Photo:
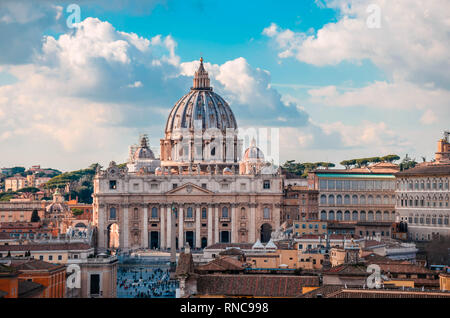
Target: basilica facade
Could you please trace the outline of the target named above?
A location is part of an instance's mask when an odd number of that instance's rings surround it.
[[[138,145],[130,147],[130,156],[126,166],[119,166],[113,162],[104,170],[99,169],[94,179],[94,223],[98,230],[97,245],[100,250],[115,247],[125,250],[144,248],[157,249],[167,249],[171,247],[174,239],[177,249],[188,245],[193,248],[202,248],[217,243],[253,243],[259,240],[266,242],[270,240],[271,233],[279,228],[283,196],[283,179],[279,171],[266,161],[262,152],[253,139],[249,148],[243,151],[243,141],[239,139],[236,119],[228,103],[210,88],[210,81],[201,59],[199,68],[194,77],[194,84],[190,91],[177,102],[170,113],[165,128],[164,137],[160,143],[160,158],[156,158],[150,148],[146,135],[141,137]]]

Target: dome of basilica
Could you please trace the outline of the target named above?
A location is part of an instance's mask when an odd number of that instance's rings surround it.
[[[200,59],[200,66],[194,77],[194,84],[190,92],[183,96],[174,106],[168,118],[166,126],[166,134],[169,134],[176,130],[185,128],[192,129],[196,128],[200,130],[200,125],[196,126],[193,123],[201,123],[201,128],[206,129],[215,128],[219,129],[224,133],[227,128],[232,129],[237,129],[237,123],[234,115],[228,103],[219,95],[215,93],[210,85],[210,80],[206,71],[203,65],[203,59]]]
[[[262,151],[256,146],[256,142],[255,139],[252,139],[250,146],[245,152],[243,159],[243,161],[264,161],[264,155]]]
[[[143,136],[140,141],[140,145],[135,152],[132,159],[137,160],[147,159],[154,160],[155,158],[153,151],[149,148],[148,143],[148,138],[145,136]]]

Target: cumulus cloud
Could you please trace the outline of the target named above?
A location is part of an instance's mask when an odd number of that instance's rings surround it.
[[[308,115],[296,101],[283,98],[279,92],[270,86],[271,80],[269,72],[258,68],[252,68],[245,58],[241,57],[228,61],[221,65],[206,63],[205,66],[210,75],[215,90],[224,95],[231,105],[238,121],[245,125],[284,126],[302,126],[307,125]],[[199,65],[198,61],[181,63],[181,74],[192,76]]]
[[[0,86],[0,116],[3,120],[0,126],[0,137],[5,145],[17,143],[16,151],[38,158],[45,158],[43,154],[35,155],[36,149],[28,144],[38,136],[47,142],[40,152],[48,151],[46,162],[53,160],[55,166],[61,166],[61,156],[81,152],[86,155],[84,165],[100,159],[104,163],[110,160],[123,161],[126,155],[128,145],[132,143],[140,131],[149,132],[157,153],[158,138],[162,137],[164,124],[169,111],[176,100],[189,91],[192,81],[192,76],[199,62],[181,63],[176,53],[177,42],[170,36],[156,35],[150,38],[145,38],[133,33],[128,33],[117,30],[110,23],[94,18],[86,18],[76,28],[58,36],[47,36],[43,38],[41,50],[35,52],[31,63],[20,65],[4,65],[1,69],[18,79],[14,84]],[[216,91],[229,101],[240,124],[259,125],[305,125],[307,115],[295,102],[282,101],[281,95],[270,86],[270,74],[266,71],[251,67],[243,57],[218,65],[207,64]],[[64,164],[73,168],[81,166],[79,161],[69,159]]]
[[[450,67],[448,52],[450,48],[450,35],[447,31],[450,26],[450,20],[447,13],[450,9],[450,4],[447,0],[425,1],[351,0],[329,0],[321,3],[327,7],[339,10],[341,15],[337,22],[327,24],[312,35],[282,28],[274,23],[265,29],[262,33],[274,39],[277,46],[280,50],[279,57],[283,58],[294,57],[300,61],[317,66],[334,65],[344,61],[354,61],[358,62],[368,59],[381,68],[394,79],[401,79],[421,83],[433,83],[438,86],[450,87],[450,75],[447,71]],[[373,4],[380,8],[381,28],[370,28],[367,22],[374,12],[367,9]]]

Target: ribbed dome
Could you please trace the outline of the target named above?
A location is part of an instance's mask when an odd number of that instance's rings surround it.
[[[252,139],[250,147],[246,149],[243,159],[243,161],[263,161],[264,159],[264,155],[262,151],[257,147],[256,146],[256,141],[253,139]]]
[[[133,160],[149,159],[154,160],[155,158],[154,154],[148,145],[148,137],[146,136],[142,136],[140,142],[140,146],[135,152],[133,158],[135,159]]]
[[[201,59],[199,68],[194,77],[194,85],[189,93],[182,97],[174,106],[168,118],[166,126],[166,133],[170,133],[178,129],[185,128],[194,129],[194,122],[201,121],[201,129],[217,128],[225,132],[226,128],[237,129],[237,124],[233,113],[230,107],[226,101],[211,89],[208,74],[204,68],[203,63],[203,59]]]

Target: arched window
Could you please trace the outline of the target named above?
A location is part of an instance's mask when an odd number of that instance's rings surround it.
[[[354,205],[358,205],[358,196],[357,195],[353,195],[352,198],[352,204]]]
[[[321,195],[320,200],[321,205],[326,205],[327,201],[327,199],[326,195]]]
[[[328,215],[328,220],[332,220],[331,221],[335,219],[334,215],[334,211],[330,211]]]
[[[366,221],[366,212],[365,211],[361,211],[360,214],[360,221]]]
[[[156,207],[152,207],[151,216],[153,218],[158,218],[158,209]]]
[[[263,212],[263,218],[266,219],[270,219],[270,209],[268,207],[264,207]]]
[[[350,211],[345,211],[344,216],[344,220],[346,221],[350,221]]]
[[[333,205],[335,204],[335,200],[334,195],[329,195],[328,199],[328,203],[329,205]]]
[[[229,207],[223,207],[222,210],[222,218],[227,218],[229,217],[228,208]]]
[[[358,212],[357,211],[353,211],[352,214],[352,221],[358,221]]]
[[[344,198],[344,203],[345,205],[349,205],[350,203],[350,195],[345,195]]]
[[[343,220],[343,216],[342,211],[337,211],[336,216],[336,220],[341,221]]]
[[[246,219],[246,210],[243,206],[241,209],[241,219]]]
[[[320,215],[321,220],[327,220],[327,215],[326,211],[321,211],[321,217]]]
[[[206,219],[207,217],[207,209],[206,208],[202,208],[202,219]]]
[[[361,197],[360,195],[360,203],[361,205],[365,205],[366,203],[366,198],[363,194]]]
[[[138,208],[134,208],[133,217],[134,219],[138,219],[139,217],[139,215]]]
[[[338,205],[342,205],[342,196],[341,195],[337,195],[336,198],[336,204]]]

